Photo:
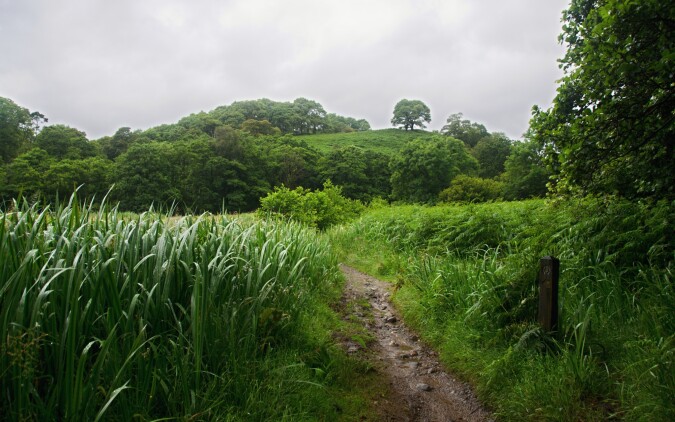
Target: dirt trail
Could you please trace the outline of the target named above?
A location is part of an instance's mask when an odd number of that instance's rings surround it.
[[[417,336],[404,326],[399,316],[389,301],[390,285],[347,266],[341,265],[341,269],[346,278],[344,300],[353,304],[354,313],[374,336],[376,340],[369,348],[374,367],[386,376],[390,384],[390,395],[376,403],[383,421],[434,421],[491,421],[491,415],[478,401],[469,385],[446,373],[439,362],[436,353],[418,341]],[[350,354],[368,353],[355,343],[348,343],[347,347]],[[370,305],[370,310],[357,304],[366,299]]]

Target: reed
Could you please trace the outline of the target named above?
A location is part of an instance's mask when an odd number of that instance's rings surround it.
[[[74,195],[69,202],[54,210],[15,202],[15,212],[0,216],[0,405],[6,418],[13,420],[142,420],[168,417],[180,419],[212,419],[246,412],[247,403],[259,393],[261,363],[275,350],[292,340],[303,313],[322,286],[336,282],[336,262],[325,241],[316,238],[315,233],[296,224],[259,221],[244,224],[224,216],[201,215],[170,219],[153,211],[133,216],[123,215],[114,208],[79,203]]]

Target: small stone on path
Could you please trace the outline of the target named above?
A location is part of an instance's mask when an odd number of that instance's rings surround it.
[[[431,391],[431,387],[427,384],[423,383],[419,383],[416,385],[416,389],[420,391]]]

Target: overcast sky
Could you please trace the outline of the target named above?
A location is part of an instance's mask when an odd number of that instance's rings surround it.
[[[394,105],[402,98],[422,100],[431,108],[432,121],[428,129],[440,129],[451,113],[463,112],[466,118],[518,139],[527,128],[532,105],[548,106],[555,95],[556,82],[562,75],[556,60],[565,52],[556,39],[561,30],[560,16],[568,0],[111,0],[0,0],[0,95],[49,118],[49,124],[63,123],[85,131],[90,139],[112,134],[121,127],[144,129],[239,100],[265,98],[286,102],[302,96],[319,102],[329,112],[368,120],[374,129],[389,127]]]

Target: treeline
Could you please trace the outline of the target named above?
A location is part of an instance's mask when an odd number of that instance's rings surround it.
[[[367,121],[327,113],[319,103],[301,98],[291,103],[281,103],[268,100],[245,101],[188,116],[173,124],[162,125],[142,131],[120,128],[114,135],[91,141],[78,129],[62,125],[42,126],[48,121],[42,114],[30,111],[5,98],[0,98],[0,194],[5,200],[19,196],[40,198],[50,202],[67,197],[78,185],[82,196],[102,198],[112,186],[111,199],[119,201],[122,208],[135,211],[147,209],[151,204],[160,205],[176,204],[181,211],[250,210],[256,208],[259,199],[277,185],[319,187],[323,180],[320,154],[305,143],[296,140],[288,133],[297,133],[369,130]]]
[[[553,168],[541,141],[514,142],[501,133],[488,131],[483,125],[463,118],[461,113],[451,115],[440,132],[411,131],[410,140],[390,154],[379,148],[382,136],[397,144],[401,131],[389,130],[374,132],[372,148],[359,137],[360,147],[344,141],[349,132],[371,133],[368,121],[326,113],[320,103],[302,98],[289,102],[276,102],[266,99],[236,102],[213,110],[189,115],[172,124],[165,124],[141,131],[123,127],[113,135],[91,141],[78,129],[62,125],[45,126],[47,120],[40,112],[32,112],[5,98],[0,98],[0,195],[5,203],[19,196],[50,202],[67,197],[79,186],[80,196],[102,198],[114,187],[108,196],[125,210],[140,211],[152,206],[175,206],[178,212],[250,211],[258,208],[261,199],[278,187],[318,189],[329,179],[348,198],[368,202],[375,198],[404,203],[477,202],[531,198],[546,195]],[[400,104],[418,105],[405,114],[413,121],[406,129],[424,125],[413,119],[429,121],[427,106],[417,100],[402,100],[394,110],[394,116],[403,113]],[[313,136],[294,137],[319,134],[340,137],[339,147],[320,151],[313,144]]]
[[[41,113],[32,112],[3,97],[0,101],[2,159],[0,193],[5,202],[19,196],[51,202],[68,197],[79,185],[81,197],[103,198],[114,184],[108,197],[124,210],[141,211],[152,205],[164,207],[174,205],[179,212],[249,211],[257,208],[261,199],[277,187],[319,189],[327,179],[340,188],[346,197],[368,202],[375,198],[407,202],[470,201],[504,198],[513,199],[542,195],[545,191],[546,174],[527,144],[514,143],[502,134],[488,132],[485,127],[453,115],[441,133],[417,132],[416,137],[393,156],[374,150],[347,145],[322,153],[310,144],[311,138],[298,139],[291,133],[368,130],[367,122],[325,113],[319,103],[301,98],[290,103],[278,103],[267,100],[237,102],[183,118],[176,123],[158,126],[143,131],[122,127],[113,135],[90,141],[81,130],[62,125],[43,126],[47,120]],[[297,120],[299,110],[304,110],[305,120]],[[291,117],[284,121],[284,109]],[[454,193],[445,192],[450,186]]]

